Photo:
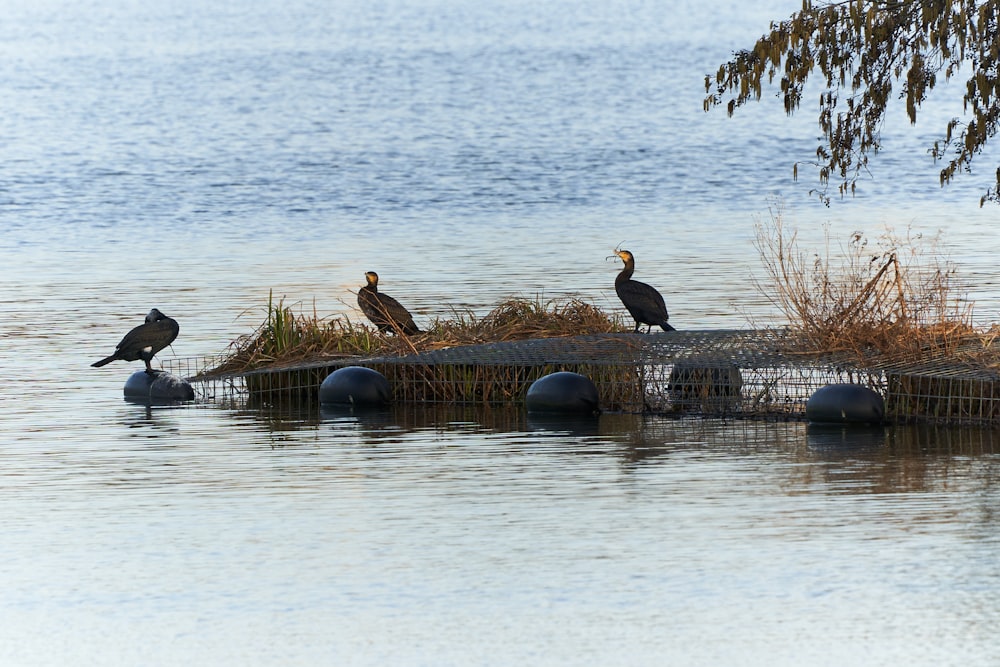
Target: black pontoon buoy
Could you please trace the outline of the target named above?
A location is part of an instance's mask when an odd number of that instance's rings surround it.
[[[529,412],[595,413],[599,408],[599,401],[597,389],[593,382],[585,376],[577,373],[564,371],[550,374],[542,377],[532,383],[526,394],[526,405]]]
[[[131,374],[124,387],[124,396],[127,400],[144,403],[168,403],[194,400],[195,393],[191,384],[169,373],[162,371],[156,371],[152,374],[144,370],[139,370]]]
[[[806,403],[806,417],[811,422],[823,424],[881,424],[884,420],[885,412],[883,399],[878,393],[867,387],[860,385],[845,383],[827,385],[814,392]]]
[[[319,394],[320,404],[339,404],[359,406],[376,406],[385,405],[391,402],[392,392],[388,380],[380,373],[370,368],[358,366],[348,366],[336,370],[326,377],[320,387]]]

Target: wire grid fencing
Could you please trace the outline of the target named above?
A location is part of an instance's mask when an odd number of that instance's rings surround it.
[[[589,377],[597,388],[602,411],[616,412],[801,419],[810,395],[823,386],[844,382],[869,387],[884,398],[887,420],[895,422],[932,422],[948,424],[1000,424],[1000,363],[962,361],[962,354],[933,353],[910,363],[873,363],[864,369],[837,355],[805,355],[793,352],[786,333],[780,330],[738,330],[734,331],[696,331],[647,334],[608,334],[515,341],[456,347],[399,357],[339,358],[262,368],[240,373],[213,373],[224,357],[165,358],[162,365],[168,371],[191,382],[202,400],[260,405],[317,402],[320,385],[330,373],[343,366],[362,365],[381,372],[389,381],[395,402],[406,404],[470,406],[522,404],[532,382],[551,373],[569,370]]]
[[[888,418],[896,422],[929,422],[953,424],[1000,424],[1000,377],[987,370],[972,368],[929,368],[925,366],[908,369],[887,369],[886,407]]]
[[[597,387],[601,410],[617,412],[802,419],[809,396],[823,385],[844,382],[863,384],[885,395],[886,375],[878,370],[858,369],[832,358],[806,357],[782,351],[786,341],[780,331],[740,331],[697,331],[648,334],[609,334],[526,340],[457,347],[400,357],[342,358],[257,369],[241,373],[213,374],[210,369],[220,366],[218,358],[166,359],[164,368],[191,381],[201,399],[216,401],[248,401],[259,405],[293,402],[317,402],[321,382],[338,367],[362,365],[382,373],[391,385],[396,403],[468,405],[521,405],[532,382],[556,371],[572,371],[589,377]]]

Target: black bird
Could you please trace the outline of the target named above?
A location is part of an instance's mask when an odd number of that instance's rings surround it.
[[[145,363],[146,372],[152,375],[158,373],[151,368],[151,360],[157,353],[172,343],[178,335],[179,327],[177,321],[165,315],[155,307],[146,315],[145,323],[134,328],[126,334],[117,346],[113,354],[91,365],[95,367],[101,367],[115,360],[133,361],[142,359]]]
[[[634,333],[638,333],[641,324],[648,324],[647,334],[653,325],[659,326],[665,331],[676,331],[668,322],[669,316],[662,295],[653,287],[645,283],[630,279],[634,272],[634,258],[631,252],[624,250],[616,250],[616,255],[624,261],[625,265],[623,269],[616,278],[615,283],[616,292],[622,302],[636,322]]]
[[[361,310],[380,331],[385,331],[391,329],[408,335],[420,333],[410,313],[394,298],[378,291],[378,274],[372,271],[365,273],[367,284],[360,289],[358,295],[358,303]]]

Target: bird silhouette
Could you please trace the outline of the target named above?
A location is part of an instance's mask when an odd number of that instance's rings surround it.
[[[665,331],[676,331],[668,322],[669,316],[662,295],[653,287],[645,283],[631,279],[634,272],[635,263],[633,254],[626,250],[616,250],[616,255],[624,261],[625,266],[615,279],[615,288],[618,296],[635,321],[634,333],[638,333],[642,323],[648,325],[647,334],[653,325],[659,326]]]
[[[154,307],[146,316],[144,323],[134,328],[125,335],[115,349],[113,354],[92,364],[92,367],[100,367],[116,360],[131,361],[144,360],[146,368],[146,372],[152,375],[158,372],[153,370],[151,366],[151,360],[160,351],[172,343],[176,338],[179,332],[179,326],[176,320],[165,315]]]
[[[420,333],[410,313],[394,298],[378,291],[379,275],[372,270],[365,273],[366,283],[358,292],[358,303],[361,310],[372,323],[381,331],[393,330],[408,335]]]

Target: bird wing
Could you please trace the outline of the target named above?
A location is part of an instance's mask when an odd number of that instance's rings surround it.
[[[636,288],[635,293],[637,294],[641,293],[643,297],[648,299],[665,310],[665,302],[663,297],[660,292],[650,285],[643,282],[633,280],[632,283]]]
[[[134,328],[128,332],[116,348],[121,354],[137,354],[147,347],[152,348],[152,355],[166,347],[175,340],[179,332],[179,326],[175,319],[169,318],[145,323]]]

